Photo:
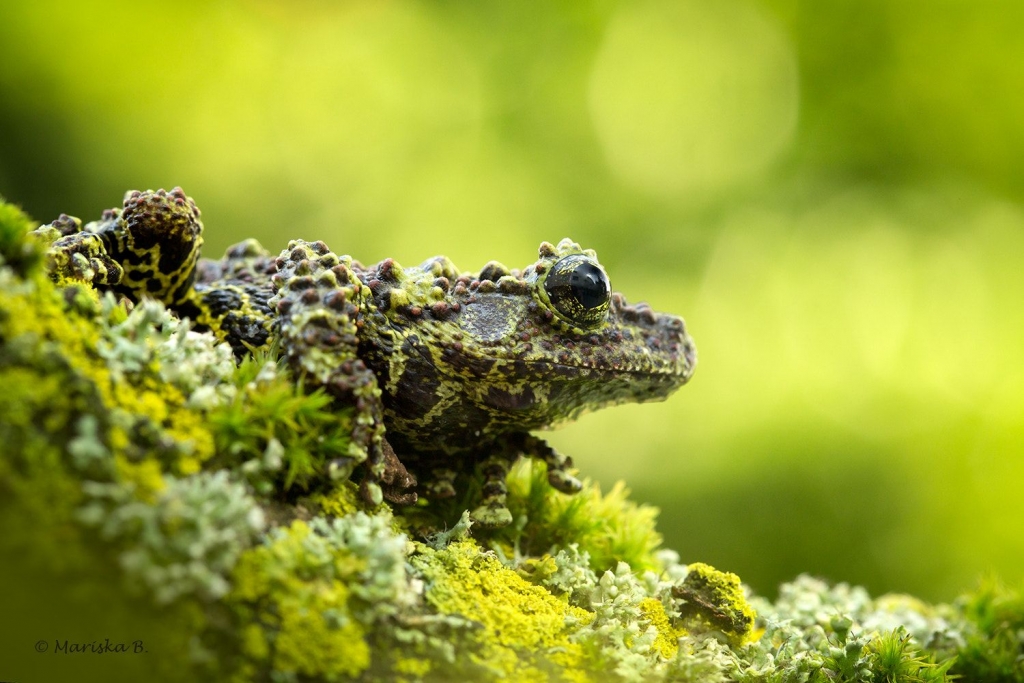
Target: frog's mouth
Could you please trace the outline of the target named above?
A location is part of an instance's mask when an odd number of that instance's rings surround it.
[[[533,376],[553,387],[567,384],[566,392],[572,386],[591,385],[594,393],[610,393],[622,396],[624,401],[646,401],[663,399],[688,382],[692,376],[695,365],[695,356],[691,353],[687,360],[680,359],[679,363],[656,367],[621,367],[595,366],[584,364],[565,364],[560,362],[539,360],[532,363]]]
[[[651,367],[613,367],[580,363],[565,363],[547,360],[536,360],[529,364],[535,368],[543,368],[543,374],[553,377],[572,378],[589,378],[597,380],[611,380],[622,379],[639,382],[648,381],[657,384],[683,385],[691,378],[696,364],[696,359],[691,347],[691,351],[685,358],[681,358],[677,363]]]
[[[503,414],[524,428],[537,429],[574,418],[582,413],[621,403],[640,403],[664,400],[687,381],[690,375],[682,372],[657,372],[623,369],[593,368],[541,360],[520,366],[520,373],[505,376],[499,381],[484,384],[468,394],[471,401],[497,414]]]
[[[490,407],[509,412],[540,410],[546,420],[560,420],[563,408],[568,414],[619,403],[656,401],[665,399],[690,379],[696,364],[695,348],[687,336],[672,353],[654,353],[646,346],[622,345],[613,353],[603,346],[603,352],[584,351],[577,345],[570,349],[548,350],[525,358],[514,354],[455,355],[450,352],[443,364],[463,377],[473,376],[475,388],[465,387],[467,393],[486,396],[484,402]]]
[[[692,338],[687,334],[684,321],[679,317],[656,313],[645,304],[629,307],[620,296],[616,296],[608,325],[598,333],[558,338],[543,348],[550,358],[536,358],[530,359],[545,368],[552,376],[584,378],[599,381],[626,380],[653,387],[666,387],[668,392],[683,385],[692,377],[696,364],[696,350]]]
[[[664,400],[689,380],[694,370],[696,359],[692,340],[680,336],[678,349],[658,352],[643,344],[618,344],[616,352],[582,352],[578,344],[572,349],[535,346],[527,355],[514,345],[498,344],[489,348],[451,343],[442,345],[424,344],[420,338],[410,336],[405,341],[400,365],[391,366],[381,377],[387,406],[398,415],[421,417],[461,424],[504,424],[522,429],[538,429],[572,419],[585,412],[616,404]],[[561,351],[569,351],[569,355],[558,359]]]

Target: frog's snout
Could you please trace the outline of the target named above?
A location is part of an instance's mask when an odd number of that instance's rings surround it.
[[[666,314],[658,314],[658,327],[663,330],[664,345],[675,360],[676,368],[676,374],[681,377],[681,384],[687,382],[693,375],[697,361],[695,344],[687,332],[684,320],[677,316]],[[656,343],[655,346],[663,346]]]

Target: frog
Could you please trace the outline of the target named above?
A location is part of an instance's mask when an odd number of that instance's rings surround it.
[[[479,477],[480,491],[470,519],[486,528],[510,525],[506,480],[510,466],[524,456],[546,463],[548,484],[567,495],[582,489],[573,461],[535,433],[617,403],[663,401],[692,378],[696,363],[696,348],[681,317],[655,311],[645,303],[631,304],[614,290],[595,253],[570,239],[540,244],[536,261],[517,270],[492,260],[477,271],[460,271],[447,256],[435,256],[417,266],[403,267],[391,257],[370,266],[331,251],[324,242],[295,239],[275,255],[251,238],[228,248],[221,260],[201,259],[204,228],[196,201],[177,188],[127,192],[121,207],[105,210],[99,219],[88,223],[64,214],[40,230],[50,241],[47,259],[50,277],[64,284],[85,284],[121,297],[129,304],[155,298],[198,331],[207,331],[232,348],[238,361],[262,349],[274,349],[306,389],[327,391],[336,406],[354,408],[348,451],[329,460],[329,478],[352,478],[360,471],[359,493],[367,505],[404,504],[455,497],[458,476]]]

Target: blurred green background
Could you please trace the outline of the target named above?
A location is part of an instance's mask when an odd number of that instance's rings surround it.
[[[598,251],[617,291],[686,317],[701,358],[693,383],[664,404],[622,407],[587,417],[552,434],[552,441],[606,487],[624,478],[638,499],[662,508],[661,531],[686,562],[700,560],[737,572],[763,594],[800,572],[947,600],[990,570],[1015,583],[1024,576],[1024,369],[1022,301],[1024,240],[1024,5],[1014,2],[923,2],[758,0],[518,3],[96,0],[80,3],[34,0],[0,6],[0,192],[45,222],[62,212],[93,219],[130,189],[183,186],[202,208],[210,257],[249,235],[278,250],[291,238],[319,239],[368,263],[389,256],[411,265],[440,252],[470,270],[493,258],[520,268],[533,260],[538,242],[569,236]]]

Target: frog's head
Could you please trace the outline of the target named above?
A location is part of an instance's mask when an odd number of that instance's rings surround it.
[[[405,393],[417,385],[416,400],[427,404],[454,395],[512,426],[535,428],[572,418],[583,412],[612,404],[662,400],[689,380],[696,364],[695,348],[680,317],[654,312],[647,304],[629,305],[621,294],[612,291],[608,277],[593,252],[565,238],[557,246],[543,242],[536,263],[517,271],[491,261],[478,273],[458,274],[447,259],[434,259],[403,274],[402,293],[393,291],[386,306],[397,316],[391,318],[415,344],[406,344],[401,368],[393,367],[392,382],[401,374]],[[417,294],[415,281],[426,287]]]
[[[532,300],[526,307],[525,320],[518,326],[519,337],[529,336],[534,339],[534,362],[548,364],[552,373],[565,382],[563,393],[570,395],[584,410],[622,402],[662,400],[690,379],[696,365],[696,350],[681,317],[656,312],[644,303],[630,306],[622,294],[612,290],[609,278],[593,250],[585,250],[568,238],[557,244],[541,243],[538,261],[522,271],[522,280],[528,287]]]

